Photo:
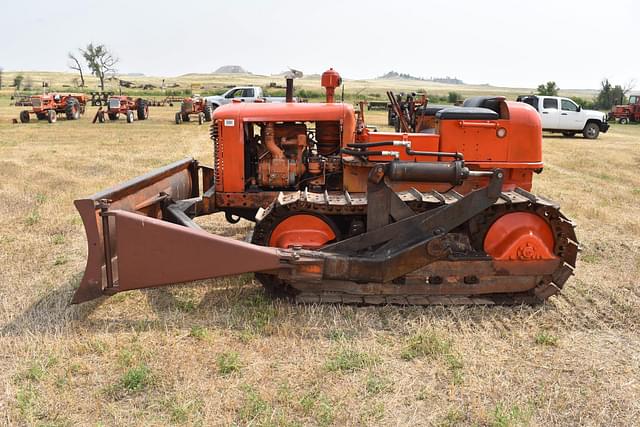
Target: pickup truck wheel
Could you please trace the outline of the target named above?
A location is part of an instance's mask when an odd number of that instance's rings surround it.
[[[585,128],[583,130],[583,134],[584,138],[589,139],[596,139],[598,136],[600,132],[599,126],[597,123],[591,122],[586,124]]]
[[[177,124],[181,124],[182,122],[182,116],[180,112],[179,112],[175,114],[175,123]]]
[[[564,137],[571,138],[575,136],[576,132],[562,132],[562,134]]]
[[[624,118],[620,118],[619,123],[622,124],[628,124],[629,122],[628,118],[622,117]]]

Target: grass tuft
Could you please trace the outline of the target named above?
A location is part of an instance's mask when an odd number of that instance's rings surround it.
[[[371,395],[375,395],[391,390],[391,382],[389,379],[375,375],[370,375],[367,379],[365,387],[367,394]]]
[[[498,403],[493,412],[493,419],[491,425],[493,427],[508,427],[513,426],[528,425],[532,414],[531,409],[522,409],[517,405],[513,405],[507,408],[502,405],[504,404]]]
[[[535,337],[535,343],[539,345],[546,346],[557,346],[558,341],[558,337],[555,336],[551,334],[546,331],[540,331]]]
[[[28,226],[33,226],[39,223],[41,218],[40,213],[36,210],[34,209],[29,213],[25,219],[25,224]]]
[[[191,327],[191,329],[188,335],[199,340],[205,340],[209,339],[209,331],[204,327],[197,325],[195,325]]]
[[[451,346],[449,342],[440,338],[436,335],[432,333],[426,334],[418,334],[410,338],[407,344],[400,354],[401,358],[408,361],[421,357],[426,357],[435,358],[449,353]]]
[[[142,390],[148,386],[151,382],[151,371],[148,366],[144,364],[137,365],[139,366],[131,368],[125,372],[121,379],[121,384],[124,389],[130,391],[138,391]]]
[[[225,352],[218,355],[216,359],[216,362],[219,374],[226,376],[241,370],[241,363],[239,355],[237,352]]]
[[[351,372],[367,368],[373,366],[378,362],[378,358],[370,355],[367,353],[349,349],[342,349],[329,358],[325,365],[327,370],[331,372],[341,371],[342,372]]]

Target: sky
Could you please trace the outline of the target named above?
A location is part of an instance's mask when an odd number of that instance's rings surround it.
[[[391,70],[423,77],[456,76],[467,83],[514,87],[534,87],[551,79],[564,89],[597,88],[604,77],[621,86],[636,80],[635,89],[640,88],[640,57],[637,53],[640,1],[620,0],[613,2],[585,0],[459,0],[451,1],[407,0],[334,1],[276,0],[177,1],[173,0],[85,0],[73,2],[53,2],[49,0],[4,1],[1,8],[4,18],[0,30],[0,66],[6,70],[66,71],[68,62],[66,54],[92,42],[105,44],[118,56],[118,72],[172,77],[187,73],[208,73],[223,65],[239,65],[258,75],[277,73],[292,67],[313,75],[333,66],[346,78],[360,79],[377,77]]]

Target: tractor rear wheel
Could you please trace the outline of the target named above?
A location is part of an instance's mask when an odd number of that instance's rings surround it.
[[[133,123],[134,119],[134,114],[132,110],[128,110],[126,114],[126,119],[127,123]]]
[[[47,119],[49,123],[55,123],[57,119],[57,115],[55,110],[48,110],[47,113]]]
[[[65,112],[67,120],[76,120],[80,118],[80,105],[77,99],[73,97],[70,97],[66,99]]]
[[[204,109],[204,115],[205,121],[210,122],[212,119],[212,110],[211,106],[207,105]]]
[[[22,111],[21,111],[19,116],[21,123],[29,123],[30,119],[30,116],[29,111],[25,110],[24,110]]]
[[[182,116],[180,112],[179,112],[175,114],[175,123],[177,124],[181,124],[182,122]]]
[[[114,121],[119,119],[119,113],[108,113],[109,120]]]
[[[189,114],[185,113],[183,113],[182,116],[182,120],[185,122],[189,122],[190,120],[190,118]]]
[[[201,125],[202,125],[205,120],[204,113],[198,113],[198,124]]]
[[[589,139],[596,139],[598,136],[600,131],[599,126],[596,122],[591,122],[586,124],[584,128],[583,133],[584,138]]]
[[[137,105],[137,116],[138,120],[145,120],[147,119],[149,115],[149,111],[147,102],[141,99],[140,99]]]

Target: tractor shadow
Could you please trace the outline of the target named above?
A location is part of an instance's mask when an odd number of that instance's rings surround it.
[[[21,336],[27,334],[38,334],[57,333],[74,326],[79,322],[83,322],[97,309],[105,302],[104,297],[81,305],[71,305],[70,302],[83,272],[76,273],[64,284],[47,292],[29,306],[21,313],[5,324],[0,326],[0,336]]]
[[[243,333],[271,334],[275,331],[295,331],[303,336],[315,337],[328,334],[337,329],[348,330],[358,335],[367,331],[401,331],[409,325],[445,325],[457,329],[471,329],[487,325],[503,330],[526,319],[554,316],[557,309],[554,304],[535,306],[432,306],[312,304],[300,305],[286,299],[273,299],[249,276],[205,281],[184,285],[142,290],[137,295],[119,294],[122,298],[113,302],[117,312],[91,316],[110,299],[103,297],[78,305],[71,305],[70,301],[82,275],[81,271],[62,285],[49,291],[4,325],[0,325],[0,337],[59,334],[70,330],[84,332],[136,330],[165,330],[169,324],[178,329],[191,328],[193,324]],[[135,309],[144,304],[148,317]]]

